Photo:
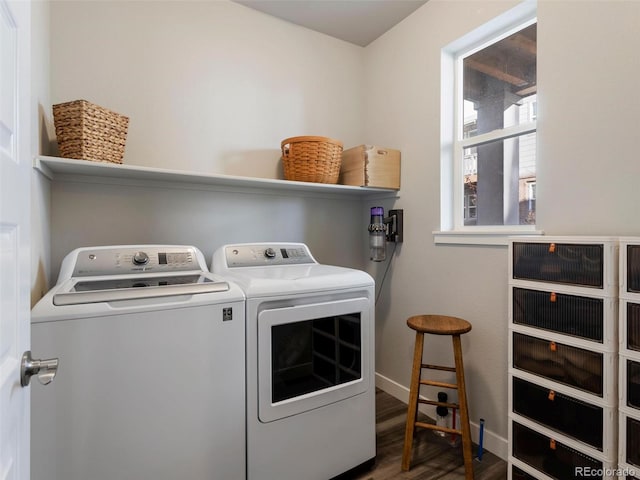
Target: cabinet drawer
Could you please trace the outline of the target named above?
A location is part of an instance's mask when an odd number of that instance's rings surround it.
[[[620,457],[622,461],[638,469],[636,473],[640,474],[640,419],[623,413],[621,417]]]
[[[540,290],[534,290],[516,287],[512,287],[512,323],[530,326],[577,337],[601,343],[614,341],[615,327],[617,321],[614,317],[617,310],[614,298],[587,297]]]
[[[594,475],[598,473],[602,474],[609,465],[605,465],[602,460],[593,457],[569,445],[564,444],[525,426],[511,419],[512,439],[512,456],[542,472],[553,479],[564,480],[583,477],[585,472],[590,473],[589,477],[603,479],[602,475]]]
[[[512,271],[513,279],[530,280],[600,288],[604,288],[604,244],[590,244],[519,242],[513,241],[512,246]]]
[[[635,409],[640,411],[640,360],[636,360],[622,355],[620,356],[621,366],[620,378],[622,391],[621,394],[622,399],[621,406]]]
[[[605,435],[605,421],[609,421],[608,426],[617,421],[617,413],[614,407],[608,408],[590,404],[553,390],[548,389],[516,377],[512,377],[512,408],[513,412],[539,423],[551,429],[585,443],[603,452],[606,434],[606,456],[615,456],[615,448],[614,444],[617,437],[617,431],[608,431]]]
[[[514,331],[512,338],[512,361],[515,368],[594,394],[600,397],[604,397],[605,373],[609,376],[614,372],[606,372],[604,367],[605,355],[612,356],[613,354],[591,351],[576,347],[523,334]],[[611,357],[607,362],[614,362]],[[605,382],[608,387],[609,379]]]
[[[621,308],[623,316],[623,324],[621,327],[623,338],[623,343],[622,348],[633,351],[640,352],[640,304],[625,300],[621,300]]]
[[[622,253],[622,259],[621,266],[624,275],[622,284],[624,293],[640,293],[640,238],[637,242],[630,244],[623,244]]]

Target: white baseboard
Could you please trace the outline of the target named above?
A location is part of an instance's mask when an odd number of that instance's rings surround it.
[[[485,427],[483,440],[484,448],[507,462],[508,456],[508,440],[492,432]],[[408,403],[409,395],[409,389],[402,385],[376,372],[376,386],[404,403]],[[435,406],[420,405],[419,410],[431,418],[436,418]],[[477,444],[479,437],[479,425],[470,420],[472,439]],[[473,455],[476,456],[476,451]]]

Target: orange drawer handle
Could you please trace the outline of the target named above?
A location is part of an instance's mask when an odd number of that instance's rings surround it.
[[[556,248],[556,244],[555,243],[551,243],[549,246],[549,248],[548,252],[551,253],[555,253]]]
[[[549,344],[550,351],[555,352],[557,351],[557,347],[556,342],[551,341]]]
[[[554,401],[555,397],[555,392],[553,390],[549,390],[548,396],[548,400],[550,401]]]
[[[554,439],[550,439],[550,441],[549,446],[551,450],[556,450],[556,441]]]
[[[555,292],[552,292],[550,295],[550,302],[555,303],[557,300],[557,296]]]

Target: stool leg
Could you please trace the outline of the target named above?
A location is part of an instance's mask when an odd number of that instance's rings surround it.
[[[405,435],[402,462],[402,471],[408,471],[410,467],[413,439],[417,414],[418,401],[423,348],[424,338],[424,334],[420,332],[416,332],[416,336],[410,390],[409,401],[407,415]]]
[[[473,472],[472,445],[466,391],[461,342],[460,335],[452,335],[455,362],[456,376],[456,382],[458,386],[458,399],[460,415],[460,419],[462,434],[462,443],[465,472],[465,480],[473,480],[474,476]]]

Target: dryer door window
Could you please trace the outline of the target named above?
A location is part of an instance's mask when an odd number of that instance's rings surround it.
[[[261,421],[266,422],[296,414],[341,400],[363,392],[368,388],[369,354],[363,346],[368,344],[369,334],[369,299],[359,298],[326,303],[265,310],[259,314],[258,330],[259,416]]]
[[[272,326],[271,333],[272,402],[274,403],[349,382],[361,379],[362,375],[361,346],[361,312],[352,313]]]

